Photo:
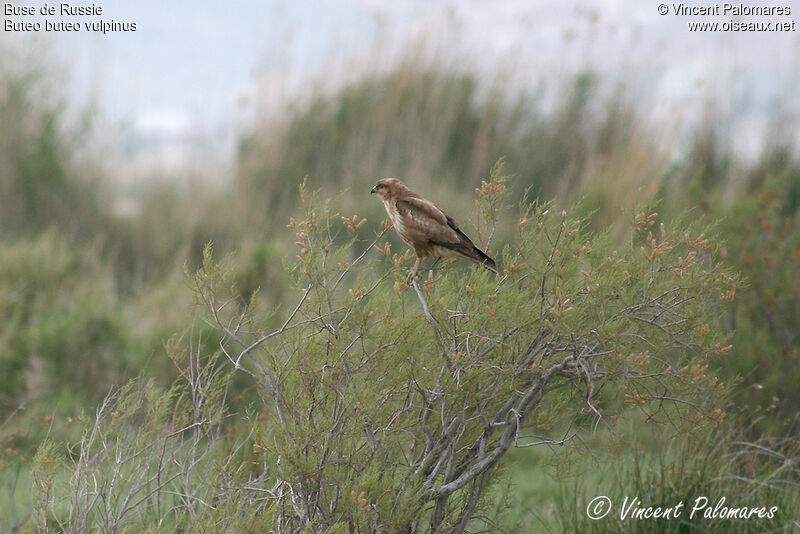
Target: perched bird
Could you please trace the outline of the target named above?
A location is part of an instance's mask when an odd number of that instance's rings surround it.
[[[492,272],[497,273],[496,262],[473,244],[469,237],[465,235],[454,220],[441,209],[404,185],[401,181],[395,178],[386,178],[378,181],[370,192],[379,196],[396,231],[405,242],[414,249],[417,259],[406,281],[410,283],[417,274],[422,259],[428,257],[439,257],[459,259],[466,259],[481,265]]]

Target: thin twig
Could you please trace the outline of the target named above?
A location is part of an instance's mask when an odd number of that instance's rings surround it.
[[[235,362],[234,361],[236,369],[240,369],[240,362],[243,357],[248,354],[254,349],[267,340],[283,333],[302,306],[310,292],[312,286],[311,284],[305,289],[302,297],[293,311],[279,329],[263,336],[245,348],[243,350]]]
[[[422,306],[425,315],[433,331],[436,342],[440,349],[445,360],[449,361],[449,359],[445,348],[442,342],[438,327],[431,313],[423,293],[416,279],[412,280],[412,285]]]

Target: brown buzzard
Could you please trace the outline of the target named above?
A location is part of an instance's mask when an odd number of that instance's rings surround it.
[[[379,196],[396,231],[405,242],[414,249],[417,259],[408,277],[409,282],[416,276],[422,259],[428,257],[438,257],[466,259],[482,266],[497,274],[496,262],[475,246],[468,236],[464,234],[453,219],[434,204],[411,190],[396,178],[386,178],[378,181],[371,191]]]

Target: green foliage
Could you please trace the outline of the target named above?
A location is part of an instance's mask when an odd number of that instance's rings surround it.
[[[103,224],[105,215],[98,184],[89,178],[95,174],[77,166],[76,144],[79,140],[78,132],[67,133],[64,127],[62,103],[54,99],[56,93],[50,85],[51,78],[45,74],[45,68],[10,49],[4,49],[0,63],[0,117],[4,126],[0,131],[0,189],[3,207],[0,211],[0,236],[29,236],[49,228],[57,228],[66,235],[85,237],[93,232],[93,226]]]
[[[415,184],[427,183],[439,188],[469,206],[472,202],[472,187],[498,159],[505,158],[507,168],[515,175],[518,192],[530,189],[539,198],[559,197],[564,206],[570,203],[586,182],[601,178],[591,173],[597,163],[618,181],[630,180],[623,189],[641,187],[647,180],[643,173],[653,162],[640,163],[645,156],[657,161],[659,155],[637,133],[639,127],[624,90],[615,91],[615,97],[603,97],[595,77],[587,73],[549,88],[558,96],[552,111],[545,113],[542,94],[511,90],[501,81],[490,87],[484,86],[476,75],[422,64],[413,59],[382,77],[357,80],[331,95],[312,95],[310,100],[290,107],[288,119],[274,120],[257,118],[255,129],[241,138],[238,157],[237,188],[248,215],[261,228],[294,214],[291,209],[297,202],[296,189],[285,185],[306,176],[311,187],[333,194],[347,189],[353,194],[343,199],[342,209],[357,210],[372,219],[380,215],[376,207],[364,212],[358,200],[376,178],[395,176]],[[625,160],[632,160],[636,173],[626,167]]]
[[[800,166],[793,152],[782,143],[766,149],[761,159],[749,168],[736,168],[731,162],[730,149],[720,145],[720,133],[711,130],[699,140],[681,171],[667,176],[662,191],[668,216],[689,206],[720,220],[718,230],[726,260],[742,275],[744,282],[721,319],[724,328],[733,333],[731,358],[720,370],[727,376],[741,380],[744,386],[740,402],[772,411],[778,409],[779,417],[761,421],[762,425],[780,433],[783,417],[794,413],[800,405],[797,384],[800,377],[796,363],[800,353],[800,345],[797,334],[800,329],[800,279],[796,274],[800,265],[800,215],[798,209]]]
[[[192,337],[177,338],[167,349],[179,372],[179,382],[165,392],[146,381],[133,382],[102,404],[79,444],[70,448],[73,476],[35,474],[34,481],[50,491],[36,503],[36,518],[69,532],[101,528],[135,532],[151,528],[228,531],[251,528],[297,532],[465,531],[491,510],[486,495],[509,448],[571,442],[578,432],[602,422],[610,426],[632,406],[646,415],[650,424],[667,423],[682,431],[717,425],[725,417],[715,400],[723,388],[708,370],[708,362],[726,352],[719,329],[705,323],[734,280],[717,263],[715,248],[696,228],[663,226],[654,238],[655,215],[644,212],[636,216],[629,245],[617,249],[607,237],[590,234],[582,222],[539,205],[522,205],[518,243],[503,250],[503,275],[452,264],[407,287],[403,270],[411,258],[391,253],[379,236],[363,247],[363,221],[333,213],[331,204],[303,191],[304,216],[289,223],[300,249],[291,271],[297,304],[278,313],[259,311],[256,299],[244,300],[237,288],[233,256],[216,263],[210,246],[205,247],[201,270],[186,273],[199,303],[222,336],[221,352],[207,353],[208,344]],[[225,415],[231,383],[224,368],[244,374],[260,398],[235,425]],[[503,181],[497,168],[495,178],[482,187],[480,204],[500,201]],[[38,456],[52,458],[52,445],[45,445]]]
[[[382,77],[358,80],[339,91],[294,104],[280,121],[262,121],[242,139],[232,188],[144,180],[132,194],[136,210],[115,213],[91,154],[79,149],[87,132],[67,123],[64,104],[46,71],[5,53],[0,61],[0,240],[0,465],[7,490],[0,497],[0,530],[21,527],[74,531],[267,531],[279,525],[315,532],[399,531],[412,516],[422,530],[464,525],[460,517],[481,517],[466,525],[471,531],[496,528],[497,475],[503,470],[505,450],[534,443],[575,446],[582,429],[613,428],[618,419],[639,411],[651,423],[675,422],[680,430],[716,427],[730,407],[718,405],[725,388],[713,375],[742,378],[735,402],[779,412],[746,432],[779,428],[798,405],[798,217],[800,166],[786,139],[751,165],[737,161],[716,118],[690,140],[685,153],[672,153],[669,169],[624,89],[611,99],[601,97],[607,81],[585,75],[551,90],[557,95],[547,107],[539,94],[510,93],[501,83],[489,88],[473,74],[408,63]],[[439,202],[501,262],[501,277],[453,264],[429,272],[413,291],[403,283],[411,254],[377,229],[383,215],[379,202],[365,203],[374,178],[395,174]],[[762,456],[743,467],[717,461],[736,452],[723,420],[711,456],[696,443],[672,442],[659,472],[652,457],[625,475],[634,489],[654,501],[682,496],[687,484],[705,484],[720,473],[779,469]],[[499,459],[445,497],[441,489],[489,450]],[[557,198],[551,205],[523,203],[518,219],[501,205],[524,189],[534,198]],[[140,373],[144,376],[101,405],[94,419],[80,416],[113,387]],[[189,284],[215,330],[188,313],[191,299],[182,277],[185,267]],[[694,480],[676,470],[674,460],[707,462]],[[483,183],[480,179],[500,156],[517,180],[505,182],[499,165]],[[538,382],[546,392],[524,412],[519,404]],[[594,469],[599,460],[574,455],[568,470]],[[760,440],[792,465],[797,451]],[[292,187],[304,175],[318,195]],[[630,209],[653,198],[662,199],[657,208]],[[710,234],[698,215],[719,221]],[[560,211],[578,196],[584,199],[562,216]],[[580,517],[563,529],[584,528]],[[541,480],[540,494],[554,489]]]
[[[85,532],[93,530],[132,532],[184,529],[187,521],[196,520],[211,501],[217,503],[216,509],[237,498],[236,491],[223,495],[216,490],[228,466],[218,465],[221,427],[225,414],[225,395],[227,391],[227,375],[220,370],[215,356],[199,358],[195,344],[177,338],[170,346],[170,356],[180,366],[181,378],[171,389],[163,390],[150,381],[142,379],[131,382],[106,399],[99,407],[95,417],[85,419],[83,438],[68,448],[68,467],[56,459],[61,449],[48,440],[40,446],[33,463],[33,481],[39,496],[35,504],[36,522],[39,530],[47,530],[48,525],[63,532]],[[229,517],[236,515],[229,509]]]
[[[735,351],[732,370],[745,378],[748,384],[758,385],[749,390],[752,400],[764,407],[780,406],[783,414],[792,414],[800,404],[800,392],[797,387],[800,380],[800,370],[796,364],[800,356],[800,340],[798,336],[800,321],[800,235],[800,212],[797,205],[797,190],[800,183],[800,167],[785,167],[767,171],[764,178],[756,176],[752,179],[749,194],[738,198],[731,206],[723,226],[727,243],[728,258],[746,278],[746,284],[730,313],[731,327],[736,329],[734,340]]]
[[[0,313],[5,319],[0,327],[0,389],[2,393],[0,411],[3,416],[32,400],[48,397],[65,388],[93,403],[102,399],[127,366],[125,349],[128,345],[126,328],[119,316],[119,309],[115,301],[111,273],[96,259],[95,250],[70,250],[62,240],[50,233],[32,241],[13,244],[0,244]],[[86,384],[106,384],[93,391],[85,389]]]
[[[661,436],[662,446],[654,447],[638,442],[636,435],[624,436],[629,440],[627,454],[620,458],[604,458],[605,477],[595,486],[590,488],[580,483],[565,487],[559,496],[550,530],[559,532],[616,533],[681,533],[698,531],[726,533],[743,533],[766,530],[791,531],[791,526],[800,512],[800,492],[796,483],[800,453],[797,440],[793,438],[763,438],[755,442],[748,440],[749,430],[735,425],[678,437]],[[602,519],[592,520],[586,515],[587,505],[598,495],[608,496],[613,504],[611,512]],[[680,503],[678,516],[670,519],[640,518],[631,515],[636,508],[674,508]],[[729,509],[761,509],[772,516],[760,518],[755,514],[749,519],[722,517]],[[623,505],[635,503],[633,508],[623,509]]]
[[[192,278],[198,297],[224,335],[225,355],[260,385],[266,413],[254,430],[255,445],[267,465],[276,465],[276,529],[323,531],[344,522],[354,532],[456,529],[463,532],[481,501],[497,464],[512,444],[525,445],[530,427],[546,433],[604,422],[633,404],[653,421],[678,421],[690,427],[718,424],[725,415],[713,401],[722,388],[708,371],[708,361],[730,350],[716,327],[705,322],[716,302],[727,297],[735,280],[716,263],[716,247],[694,228],[661,227],[659,239],[650,233],[656,215],[643,213],[636,217],[631,245],[615,251],[609,239],[588,234],[579,222],[537,206],[526,206],[519,223],[521,240],[503,253],[505,274],[494,281],[484,270],[447,268],[410,292],[400,268],[408,258],[394,254],[390,265],[377,255],[352,257],[351,244],[337,245],[337,235],[354,232],[356,225],[304,193],[305,218],[291,221],[301,250],[293,270],[298,303],[282,324],[260,324],[251,303],[240,300],[231,284],[230,269],[212,262],[208,249],[203,269]],[[482,191],[493,196],[501,182],[493,180]],[[338,283],[350,275],[353,287],[346,292]],[[372,247],[388,256],[387,248],[373,242]]]

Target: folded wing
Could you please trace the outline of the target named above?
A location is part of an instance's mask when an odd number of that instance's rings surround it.
[[[419,197],[407,197],[396,201],[398,214],[403,220],[405,238],[418,251],[427,249],[431,247],[441,247],[455,253],[460,256],[482,265],[496,273],[496,263],[487,255],[475,246],[468,236],[463,232],[452,218],[431,202]]]

